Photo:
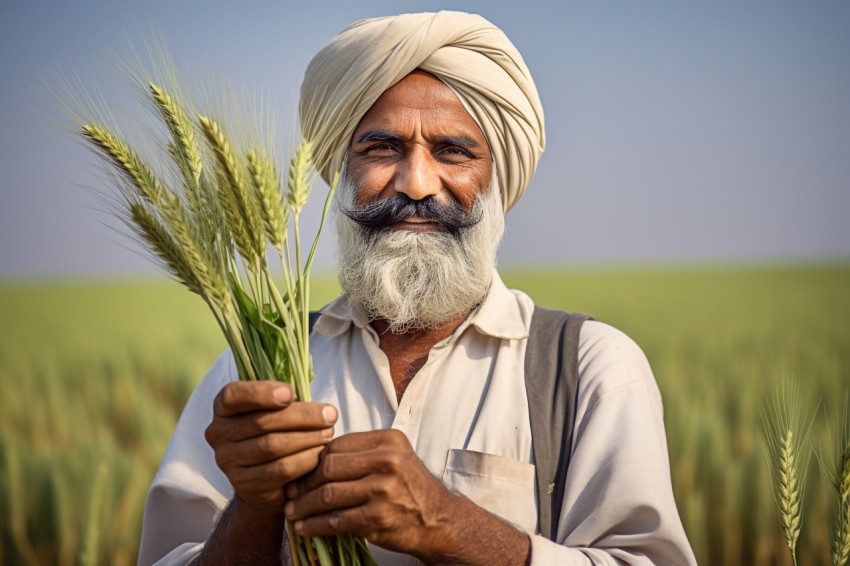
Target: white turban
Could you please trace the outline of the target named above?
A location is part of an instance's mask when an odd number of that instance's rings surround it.
[[[326,182],[342,167],[353,134],[362,118],[381,95],[415,69],[421,69],[434,75],[452,89],[482,130],[490,146],[500,183],[504,211],[514,205],[529,184],[545,144],[543,112],[535,86],[522,57],[503,32],[481,16],[457,12],[442,11],[438,13],[408,14],[357,21],[342,31],[314,57],[308,66],[301,89],[300,113],[302,134],[317,143],[316,158],[317,168]]]

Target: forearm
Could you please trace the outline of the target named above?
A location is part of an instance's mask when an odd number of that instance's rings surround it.
[[[285,519],[283,513],[272,513],[260,511],[246,503],[237,494],[222,513],[202,552],[192,564],[196,566],[219,565],[280,565],[285,535]]]
[[[445,508],[443,528],[439,530],[434,545],[426,545],[437,550],[427,554],[417,554],[417,558],[432,566],[476,565],[525,566],[530,552],[530,540],[527,534],[461,496],[456,496],[455,502]]]

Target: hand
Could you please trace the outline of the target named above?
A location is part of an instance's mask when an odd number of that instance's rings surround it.
[[[319,461],[319,455],[333,436],[333,426],[337,418],[337,409],[327,404],[294,402],[291,388],[283,383],[268,381],[230,382],[219,392],[214,401],[212,422],[205,431],[205,438],[214,451],[217,464],[229,480],[239,499],[257,510],[277,514],[282,513],[285,501],[284,486],[314,469]]]
[[[346,435],[337,438],[326,447],[314,472],[287,486],[286,516],[297,533],[304,535],[326,535],[342,533],[357,533],[374,544],[395,551],[418,554],[431,552],[446,541],[446,530],[451,528],[452,511],[460,497],[451,493],[434,478],[414,452],[406,436],[400,431],[390,429]]]

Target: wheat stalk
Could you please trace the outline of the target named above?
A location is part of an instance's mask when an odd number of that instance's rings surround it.
[[[762,412],[765,434],[765,452],[771,472],[775,504],[780,529],[784,537],[794,565],[797,565],[796,550],[802,523],[802,503],[807,469],[811,452],[807,440],[812,421],[805,427],[801,412],[797,387],[790,382],[778,391],[772,402],[765,407]]]
[[[832,556],[834,566],[847,566],[850,561],[850,444],[845,442],[839,480],[837,487],[837,495],[838,503],[833,522],[833,533]]]
[[[850,389],[845,394],[844,405],[840,420],[835,451],[832,456],[831,463],[824,459],[820,460],[822,472],[825,478],[825,484],[831,488],[829,496],[829,517],[830,550],[833,566],[850,566]]]

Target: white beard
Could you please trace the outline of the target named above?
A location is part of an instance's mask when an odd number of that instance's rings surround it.
[[[356,189],[341,176],[337,200],[339,247],[339,281],[343,291],[350,300],[362,306],[371,320],[382,319],[388,321],[390,331],[397,334],[438,328],[459,315],[469,313],[482,302],[488,291],[494,272],[497,251],[504,229],[504,218],[497,179],[495,173],[490,187],[479,194],[472,207],[482,212],[480,221],[455,236],[447,232],[416,232],[405,230],[385,230],[373,236],[364,228],[340,211],[358,208],[355,203]]]

